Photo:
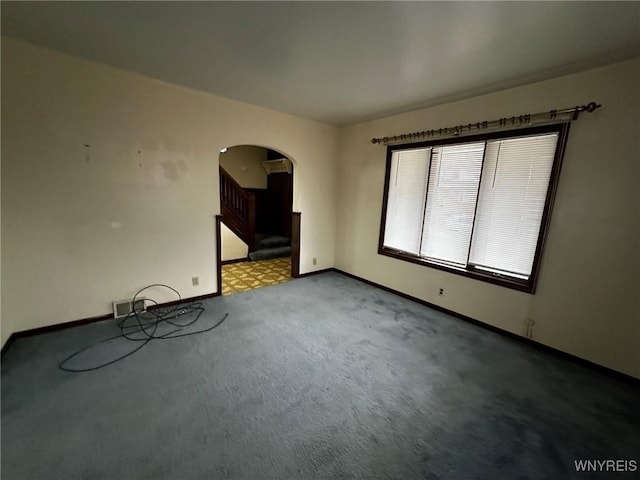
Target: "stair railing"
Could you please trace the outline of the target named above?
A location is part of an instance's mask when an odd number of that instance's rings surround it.
[[[222,220],[228,228],[232,231],[247,244],[250,252],[255,250],[255,217],[256,213],[255,198],[255,194],[246,192],[222,167],[219,168],[220,186],[221,210]]]

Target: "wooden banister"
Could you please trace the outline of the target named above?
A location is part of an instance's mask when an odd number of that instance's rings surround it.
[[[240,184],[238,184],[221,166],[219,167],[221,208],[221,214],[223,223],[248,245],[250,253],[255,247],[255,231],[256,215],[255,194],[246,192]]]

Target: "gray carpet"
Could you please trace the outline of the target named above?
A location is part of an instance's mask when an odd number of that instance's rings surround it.
[[[615,478],[616,474],[576,474],[575,459],[638,459],[640,455],[640,388],[335,273],[327,273],[267,288],[208,300],[201,326],[213,324],[223,312],[230,312],[226,323],[209,333],[167,341],[155,341],[125,361],[95,372],[75,374],[58,371],[57,363],[76,349],[117,332],[114,320],[16,340],[2,362],[2,479],[311,479],[315,478],[402,479],[524,479]],[[105,350],[92,353],[96,361],[112,353]],[[627,472],[622,478],[638,478]]]

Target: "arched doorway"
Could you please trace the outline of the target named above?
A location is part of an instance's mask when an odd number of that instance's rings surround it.
[[[219,158],[220,192],[220,213],[216,223],[219,293],[229,294],[284,282],[297,277],[299,262],[299,214],[293,215],[294,162],[282,153],[265,147],[253,145],[239,145],[222,149]]]

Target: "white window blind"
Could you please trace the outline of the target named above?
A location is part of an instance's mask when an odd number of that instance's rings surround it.
[[[525,279],[531,274],[558,137],[556,133],[527,137],[487,141],[484,166],[480,189],[469,262],[471,264],[492,271],[509,273]]]
[[[430,148],[396,151],[392,153],[387,203],[387,211],[383,246],[417,255],[419,251],[425,200],[427,189],[427,180],[431,150]]]
[[[430,172],[420,255],[424,257],[462,266],[466,265],[468,255],[481,171],[485,142],[478,142],[434,148]]]

